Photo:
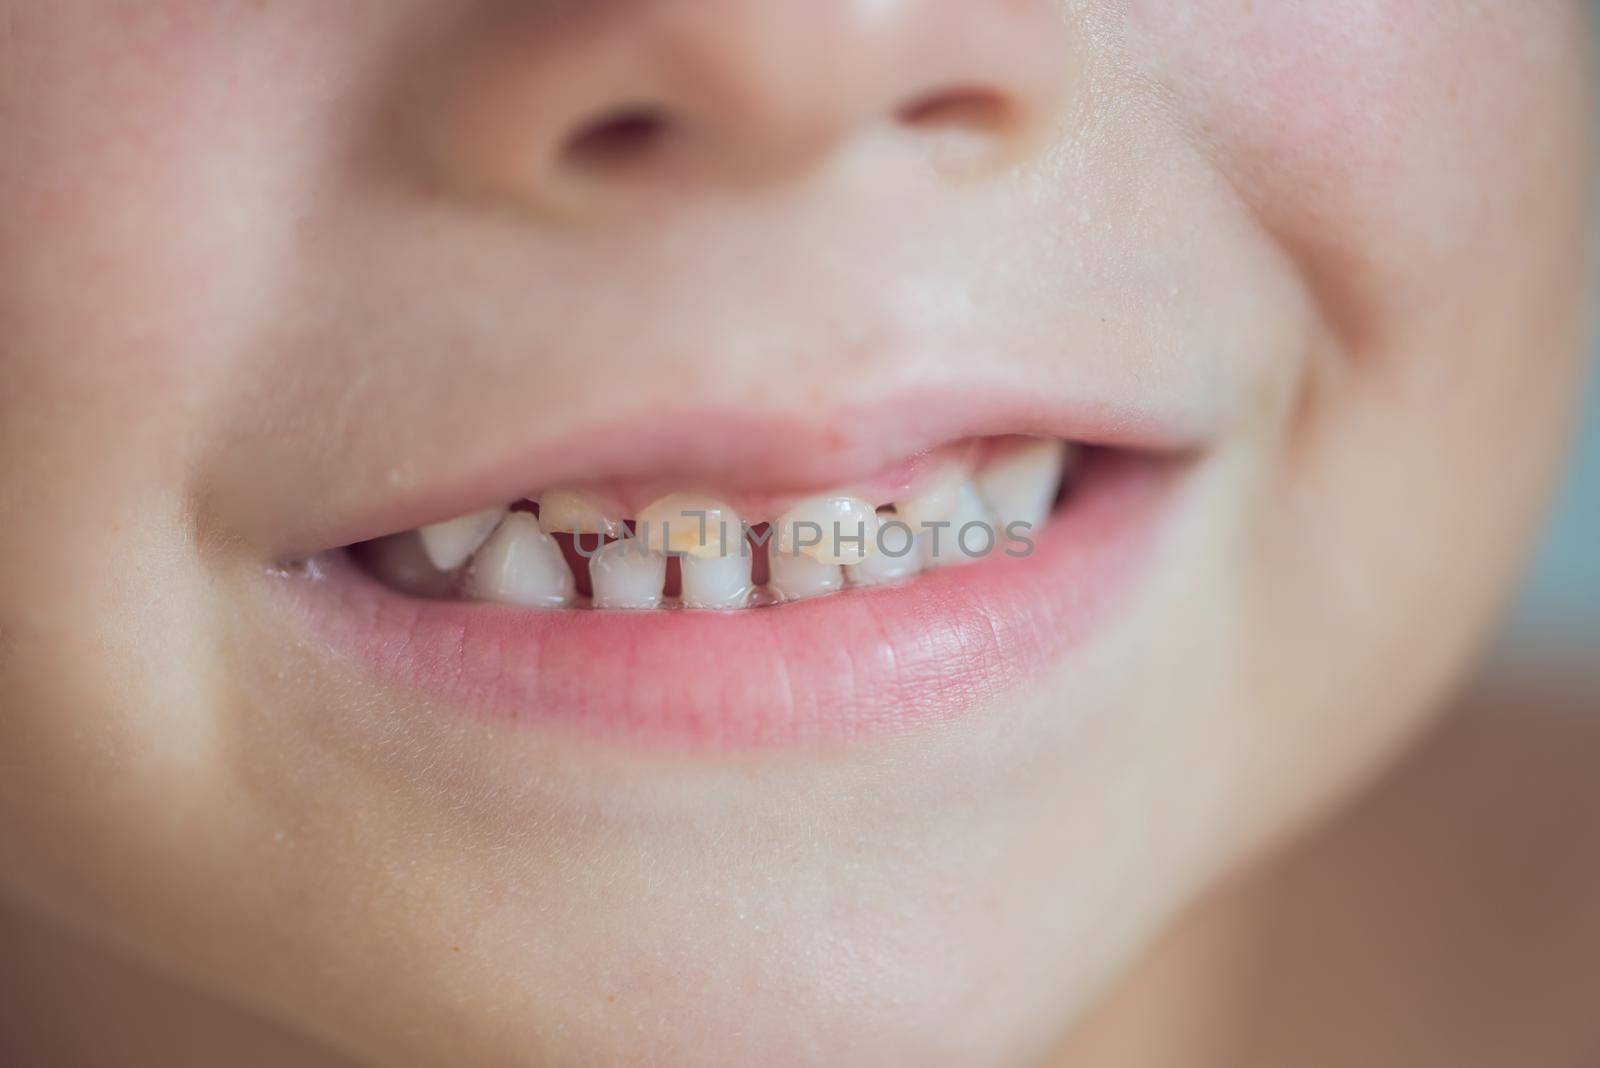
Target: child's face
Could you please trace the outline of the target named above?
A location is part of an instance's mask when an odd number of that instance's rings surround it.
[[[375,1063],[1021,1063],[1048,1047],[1103,982],[1205,885],[1372,773],[1424,720],[1494,620],[1556,459],[1578,367],[1588,227],[1588,5],[1578,0],[891,2],[744,0],[447,4],[428,0],[0,0],[0,892]],[[902,499],[935,459],[992,457],[1005,434],[1042,434],[1100,445],[1031,556],[933,570],[898,586],[733,613],[553,611],[425,599],[353,544],[574,483],[614,495],[625,519],[666,488],[705,491],[768,521],[805,493],[856,487],[871,507]]]

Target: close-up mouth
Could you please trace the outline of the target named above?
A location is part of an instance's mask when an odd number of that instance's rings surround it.
[[[875,460],[832,485],[787,477],[771,488],[745,477],[724,482],[674,462],[671,476],[647,464],[623,474],[572,477],[458,514],[312,553],[271,570],[330,646],[395,684],[492,722],[551,725],[656,748],[728,749],[847,741],[955,719],[1047,669],[1108,625],[1140,579],[1173,491],[1196,454],[1195,448],[1113,444],[1036,432],[964,434],[883,463]]]
[[[1200,1068],[1592,1064],[1600,975],[1600,775],[1596,645],[1600,392],[1582,398],[1595,312],[1596,4],[1057,0],[0,1],[0,865],[0,1064],[806,1068]],[[1545,520],[1570,455],[1584,470],[1583,520]]]

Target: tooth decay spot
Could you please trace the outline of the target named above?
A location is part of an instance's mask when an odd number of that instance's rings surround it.
[[[690,493],[674,493],[646,507],[637,518],[640,538],[649,549],[700,558],[713,558],[742,554],[744,530],[741,518],[731,507],[713,497]]]

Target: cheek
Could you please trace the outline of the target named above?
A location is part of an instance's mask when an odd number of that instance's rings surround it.
[[[1396,310],[1423,306],[1460,281],[1462,260],[1501,253],[1544,202],[1567,205],[1575,200],[1550,184],[1580,169],[1585,92],[1584,4],[1559,0],[1523,5],[1468,5],[1440,0],[1363,0],[1297,4],[1220,0],[1175,6],[1154,0],[1132,0],[1128,38],[1138,67],[1164,89],[1166,102],[1203,152],[1230,179],[1255,215],[1299,261],[1338,327],[1358,341]]]

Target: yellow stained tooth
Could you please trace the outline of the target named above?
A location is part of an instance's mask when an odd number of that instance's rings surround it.
[[[709,559],[742,554],[745,531],[740,516],[729,506],[713,497],[691,493],[675,493],[662,498],[645,508],[637,517],[638,535],[650,549],[660,552],[682,554],[699,559]]]
[[[788,555],[803,554],[822,564],[842,565],[859,563],[875,551],[879,522],[875,507],[863,499],[841,494],[812,497],[797,503],[777,521],[773,544],[778,552]]]
[[[568,489],[545,490],[538,498],[540,527],[546,534],[593,534],[615,537],[619,536],[623,528],[622,510],[620,506],[588,491]]]

